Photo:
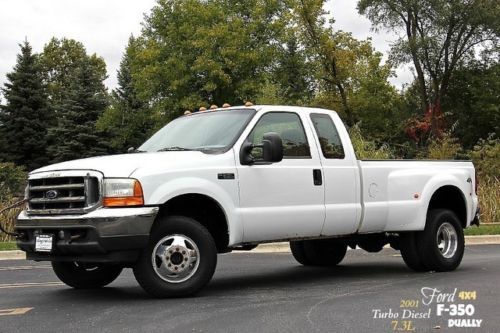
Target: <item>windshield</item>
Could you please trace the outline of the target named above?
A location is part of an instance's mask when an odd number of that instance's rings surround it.
[[[151,152],[164,151],[198,150],[208,152],[212,151],[216,152],[225,151],[233,145],[237,138],[256,111],[249,109],[242,110],[234,110],[210,112],[195,114],[179,118],[169,123],[156,133],[141,146],[137,149],[140,151]]]

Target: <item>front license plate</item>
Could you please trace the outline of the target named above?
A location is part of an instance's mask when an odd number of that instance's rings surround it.
[[[50,252],[52,251],[53,243],[53,235],[41,234],[42,235],[37,235],[35,241],[35,251],[38,252]]]

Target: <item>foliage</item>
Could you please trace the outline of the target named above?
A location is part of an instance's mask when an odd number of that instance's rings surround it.
[[[0,163],[0,210],[19,199],[24,195],[23,191],[26,183],[26,173],[22,167],[17,166],[12,163]],[[0,223],[4,223],[8,230],[12,230],[17,214],[20,212],[21,208],[17,208],[7,211],[0,215]],[[0,232],[0,242],[2,242],[11,239],[6,235]]]
[[[353,125],[349,130],[349,135],[355,152],[358,159],[388,159],[392,157],[392,154],[388,145],[384,144],[378,145],[373,141],[368,140],[364,138],[360,129],[358,125]]]
[[[481,210],[480,215],[480,221],[485,223],[492,222],[500,222],[500,178],[487,175],[479,176],[478,198]]]
[[[139,97],[132,76],[131,64],[137,52],[137,42],[135,38],[131,36],[117,74],[118,80],[118,87],[112,92],[111,103],[109,106],[98,120],[97,125],[98,130],[104,131],[109,133],[111,139],[110,144],[115,152],[124,152],[130,147],[138,147],[150,136],[152,131],[155,127],[155,116],[148,104]]]
[[[106,144],[103,139],[104,135],[96,130],[96,122],[99,117],[104,111],[108,103],[106,91],[99,72],[94,71],[91,63],[86,61],[81,61],[70,76],[69,85],[61,95],[61,102],[56,111],[58,116],[57,123],[57,127],[49,129],[49,134],[52,144],[49,148],[49,153],[52,155],[55,162],[63,161],[85,157],[105,154],[107,150]]]
[[[478,45],[483,48],[494,47],[498,42],[500,27],[498,19],[500,8],[496,0],[410,0],[406,1],[386,0],[359,0],[358,9],[361,14],[365,14],[375,26],[403,32],[405,37],[401,37],[391,46],[391,60],[396,63],[403,63],[412,62],[417,75],[417,82],[421,98],[421,106],[422,114],[427,112],[431,114],[431,129],[433,134],[439,136],[442,125],[441,103],[443,98],[447,93],[450,81],[461,60],[471,56]]]
[[[36,55],[33,55],[31,45],[26,41],[21,45],[21,53],[17,57],[17,62],[12,73],[7,74],[8,81],[3,90],[7,105],[1,106],[0,121],[0,140],[2,147],[0,154],[0,159],[4,161],[11,161],[17,164],[23,164],[30,170],[38,168],[48,162],[46,133],[50,117],[50,112],[39,66]]]
[[[6,201],[12,197],[16,195],[23,194],[23,187],[26,181],[26,173],[22,167],[17,166],[12,163],[0,163],[0,203]]]
[[[52,107],[59,109],[65,97],[65,90],[69,87],[72,82],[73,77],[80,66],[82,62],[87,62],[90,68],[101,81],[107,78],[106,69],[106,65],[103,59],[95,54],[88,55],[84,46],[81,42],[72,39],[64,38],[58,39],[54,37],[44,46],[43,52],[40,55],[40,63],[47,86],[48,94]]]
[[[500,64],[499,60],[491,61],[487,59],[476,60],[461,64],[460,68],[455,72],[451,80],[447,95],[443,98],[443,109],[447,115],[447,120],[454,125],[454,132],[465,148],[470,149],[477,143],[480,138],[486,139],[489,133],[493,133],[498,137],[500,134],[500,93]]]
[[[461,145],[459,144],[458,139],[454,137],[449,132],[444,134],[439,138],[433,138],[430,142],[427,148],[427,159],[456,159],[457,155],[462,149]]]
[[[190,0],[160,0],[145,20],[143,32],[139,40],[141,46],[133,63],[133,76],[140,96],[149,101],[155,110],[169,120],[187,111],[211,104],[221,105],[226,102],[235,105],[242,104],[248,100],[254,100],[259,93],[273,62],[275,52],[278,48],[279,34],[285,23],[283,12],[283,1],[276,0],[264,1],[257,0],[243,1],[216,0],[212,1]]]
[[[474,164],[481,176],[488,176],[494,178],[500,179],[500,139],[490,136],[489,138],[480,140],[471,152],[471,156]],[[497,197],[500,199],[500,196]]]

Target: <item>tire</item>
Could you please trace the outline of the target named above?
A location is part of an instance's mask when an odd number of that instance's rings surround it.
[[[118,265],[95,263],[63,262],[52,262],[52,266],[55,273],[60,280],[67,285],[77,289],[94,289],[103,287],[111,283],[119,276],[123,269],[123,267]]]
[[[327,239],[322,240],[314,240],[290,242],[290,244],[294,258],[303,265],[308,266],[335,266],[339,264],[345,256],[347,249],[347,245],[343,242],[337,240]]]
[[[161,221],[152,231],[149,243],[143,251],[133,269],[136,280],[147,293],[156,298],[182,297],[194,294],[204,287],[212,279],[217,263],[217,251],[214,240],[208,230],[196,221],[190,218],[181,216],[170,216]]]
[[[304,248],[304,241],[291,241],[290,244],[290,248],[293,256],[296,260],[296,261],[305,266],[308,266],[312,264],[312,263],[306,256]]]
[[[420,235],[423,232],[410,232],[408,233],[400,234],[400,249],[402,257],[406,265],[411,269],[415,271],[420,272],[427,271],[428,269],[424,263],[417,247],[417,243]]]
[[[425,229],[418,238],[417,247],[419,253],[424,264],[428,269],[441,272],[455,270],[460,264],[463,258],[465,243],[463,229],[459,220],[456,215],[452,211],[445,209],[438,209],[429,211]]]

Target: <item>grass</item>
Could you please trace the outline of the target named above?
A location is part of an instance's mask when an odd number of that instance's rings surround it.
[[[17,247],[15,242],[0,242],[0,251],[17,250]]]
[[[500,235],[500,224],[483,224],[479,227],[474,226],[465,230],[465,235]]]

